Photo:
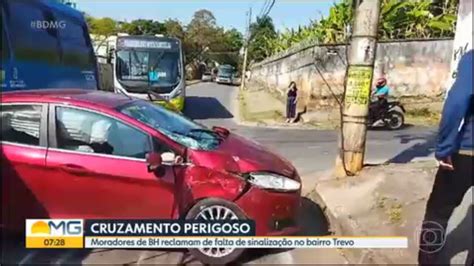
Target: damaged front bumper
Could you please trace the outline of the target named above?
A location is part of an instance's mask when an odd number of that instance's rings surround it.
[[[287,236],[296,234],[300,230],[297,219],[299,211],[301,207],[301,200],[300,191],[290,192],[277,192],[258,188],[252,185],[249,190],[235,201],[235,202],[242,210],[248,218],[254,220],[256,224],[256,234],[259,236]]]

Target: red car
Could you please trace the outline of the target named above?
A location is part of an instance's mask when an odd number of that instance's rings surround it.
[[[5,228],[24,230],[25,218],[141,219],[199,219],[242,219],[247,218],[255,220],[257,235],[290,235],[297,232],[296,215],[300,206],[301,182],[295,168],[286,160],[258,144],[219,127],[209,129],[180,115],[148,102],[117,94],[100,91],[67,89],[61,90],[39,90],[3,93],[1,98],[2,202],[3,215],[2,222]],[[194,255],[208,263],[225,263],[235,260],[243,250],[214,248],[190,250]]]

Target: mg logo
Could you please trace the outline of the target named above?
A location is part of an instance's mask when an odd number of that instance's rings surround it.
[[[83,220],[61,219],[38,220],[32,219],[28,219],[26,225],[26,230],[27,236],[83,236]]]

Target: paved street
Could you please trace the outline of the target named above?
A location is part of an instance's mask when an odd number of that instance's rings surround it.
[[[234,116],[237,112],[237,99],[238,87],[220,85],[213,83],[200,83],[189,87],[187,92],[186,115],[206,125],[219,125],[227,127],[236,132],[266,145],[292,161],[299,171],[301,175],[305,175],[332,167],[336,158],[338,132],[331,130],[314,130],[287,128],[283,129],[277,128],[263,128],[240,126],[234,121]],[[369,131],[367,141],[368,141],[366,163],[380,163],[390,161],[402,163],[431,156],[433,151],[433,138],[436,129],[421,127],[409,127],[398,131],[377,130]]]
[[[214,83],[201,83],[189,87],[188,91],[185,114],[194,119],[206,125],[219,125],[224,126],[240,134],[267,145],[293,162],[302,176],[332,167],[336,154],[337,132],[333,131],[263,128],[240,126],[235,122],[234,117],[236,113],[237,87],[218,85]],[[24,250],[21,238],[3,244],[9,248],[3,254],[6,258],[6,262],[23,264],[32,263],[71,263],[164,264],[199,264],[183,252],[156,250],[57,250],[52,251],[38,250]],[[432,153],[432,145],[433,129],[416,127],[410,127],[399,131],[369,131],[368,140],[367,163],[378,163],[390,160],[397,162],[405,162],[428,156]],[[251,251],[242,259],[241,263],[250,264],[287,264],[310,263],[347,263],[338,250],[332,249],[319,249],[315,250],[301,249],[288,251]],[[323,235],[328,233],[328,225],[319,207],[306,200],[305,216],[300,219],[305,221],[305,235]]]

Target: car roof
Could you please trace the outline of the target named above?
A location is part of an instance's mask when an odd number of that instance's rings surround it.
[[[122,94],[119,94],[97,90],[81,89],[37,89],[33,90],[11,91],[2,93],[2,101],[14,102],[23,101],[45,103],[51,102],[58,103],[70,103],[68,104],[81,103],[88,104],[112,109],[125,104],[135,101],[135,99]]]

